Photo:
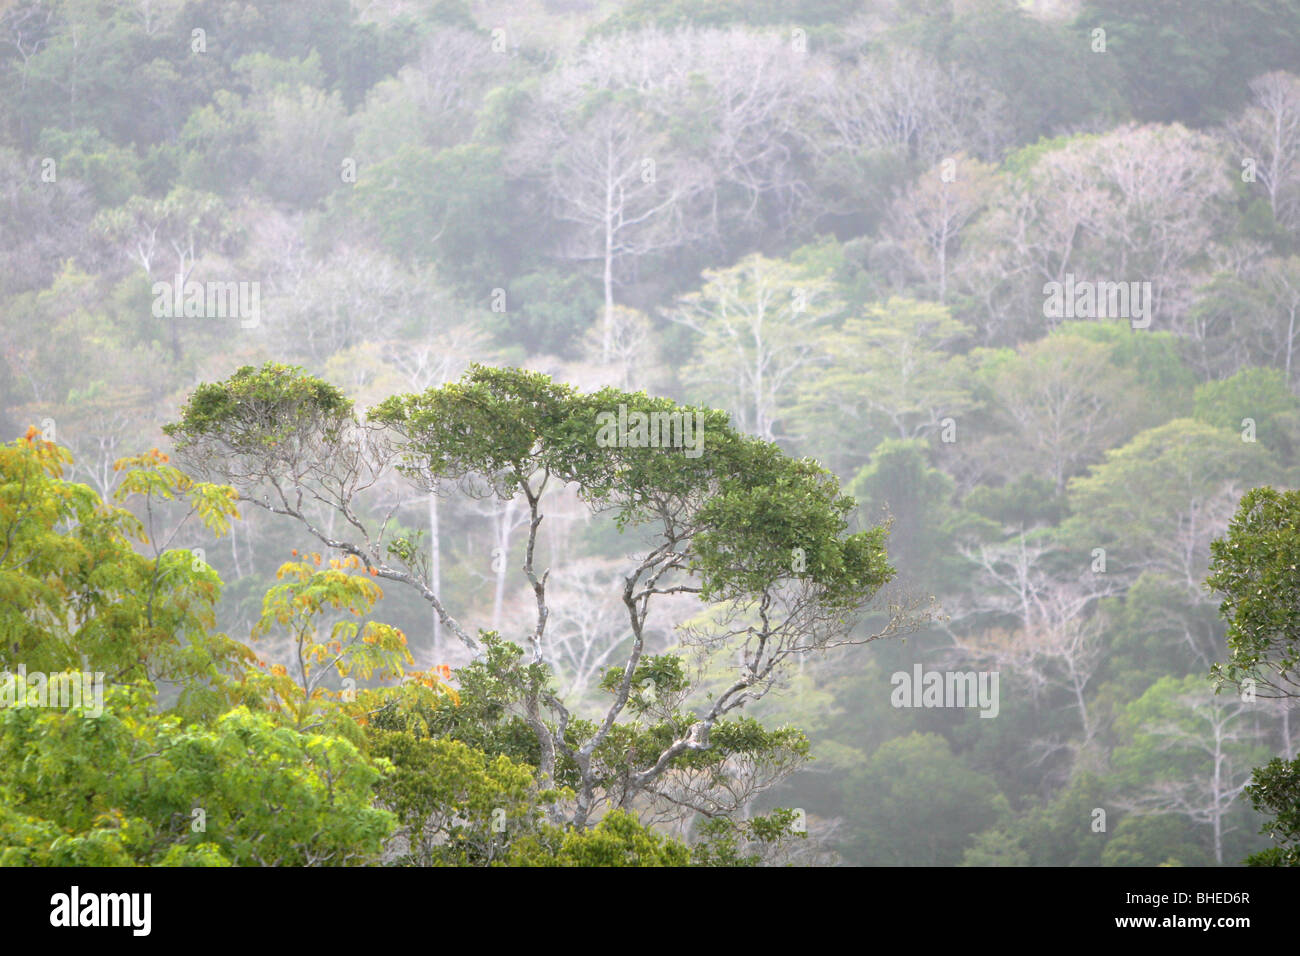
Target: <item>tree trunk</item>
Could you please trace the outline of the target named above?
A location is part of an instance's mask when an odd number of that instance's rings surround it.
[[[430,537],[430,586],[435,595],[441,598],[440,589],[440,541],[438,499],[435,494],[429,493],[427,502]],[[432,614],[432,631],[431,662],[434,666],[441,663],[442,647],[441,620],[435,609]]]
[[[606,161],[606,195],[605,200],[603,273],[604,295],[604,322],[602,342],[602,362],[608,362],[612,347],[613,311],[614,304],[612,275],[614,224],[614,184],[612,146]]]
[[[510,541],[514,515],[517,507],[517,500],[513,498],[506,502],[500,513],[497,538],[497,552],[493,554],[493,569],[496,575],[496,581],[492,619],[492,630],[499,631],[507,578]]]

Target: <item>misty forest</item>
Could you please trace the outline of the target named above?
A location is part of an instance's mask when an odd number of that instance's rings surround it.
[[[15,866],[1300,866],[1300,478],[1300,1],[1264,0],[0,0],[0,863]]]

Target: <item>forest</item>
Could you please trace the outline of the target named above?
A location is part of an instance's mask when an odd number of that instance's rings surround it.
[[[11,866],[1300,866],[1300,234],[1300,1],[1274,0],[0,0],[0,864]]]

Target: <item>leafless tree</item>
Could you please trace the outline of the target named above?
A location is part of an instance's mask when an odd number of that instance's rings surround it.
[[[893,46],[867,55],[845,70],[828,61],[820,61],[813,81],[813,110],[822,130],[810,143],[823,156],[842,150],[891,149],[918,160],[928,168],[966,148],[985,159],[995,158],[1011,136],[1003,116],[1005,107],[991,91],[983,90],[970,76],[946,70],[915,48]]]
[[[728,270],[706,270],[702,289],[681,297],[667,318],[698,333],[696,354],[683,373],[697,393],[733,412],[739,428],[770,441],[799,374],[821,360],[820,336],[827,319],[842,307],[828,278],[807,275],[789,264],[753,254]]]
[[[1300,226],[1300,77],[1284,71],[1275,71],[1255,77],[1249,84],[1254,100],[1241,115],[1228,123],[1225,130],[1228,140],[1239,154],[1238,164],[1251,164],[1255,180],[1264,188],[1275,221],[1285,229],[1292,230]],[[1243,178],[1248,174],[1243,166]]]
[[[1177,126],[1129,125],[1102,135],[1076,138],[1041,157],[1024,175],[1005,180],[1002,190],[988,203],[988,211],[968,228],[959,262],[953,266],[963,292],[983,304],[985,339],[994,340],[1051,326],[1060,321],[1043,315],[1044,283],[1065,281],[1070,274],[1078,281],[1147,281],[1151,282],[1153,326],[1185,334],[1195,288],[1208,276],[1206,253],[1227,222],[1232,184],[1224,171],[1223,146],[1207,135]]]
[[[591,91],[570,89],[568,81],[548,84],[536,100],[528,125],[510,151],[510,165],[516,175],[539,182],[551,216],[567,226],[554,252],[563,259],[600,263],[604,296],[602,358],[609,357],[614,331],[615,286],[625,261],[683,245],[700,235],[700,219],[687,214],[687,204],[707,186],[706,171],[672,148],[659,123],[627,101],[591,102]]]
[[[994,380],[995,413],[1020,439],[1009,449],[998,450],[1009,472],[1044,467],[1059,494],[1064,493],[1067,479],[1088,464],[1100,459],[1105,450],[1120,445],[1142,425],[1140,404],[1133,397],[1141,387],[1136,376],[1113,363],[1108,346],[1076,337],[1058,335],[1020,346],[1018,359],[1001,366]]]
[[[903,196],[895,202],[885,227],[886,242],[891,240],[899,244],[907,256],[911,274],[942,303],[948,299],[950,261],[959,249],[960,237],[970,220],[986,206],[992,186],[993,167],[959,153],[922,175]]]
[[[1202,694],[1185,694],[1177,700],[1183,714],[1179,718],[1148,725],[1142,732],[1159,740],[1158,748],[1163,752],[1195,755],[1199,769],[1180,773],[1174,778],[1153,781],[1135,796],[1123,801],[1128,809],[1141,813],[1158,812],[1179,814],[1195,822],[1212,826],[1215,862],[1222,865],[1225,819],[1250,781],[1255,756],[1248,751],[1261,740],[1259,732],[1242,719],[1251,705],[1231,697],[1207,691]],[[1243,760],[1242,748],[1248,749]]]

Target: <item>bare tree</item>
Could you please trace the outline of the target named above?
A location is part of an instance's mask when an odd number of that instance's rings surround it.
[[[975,634],[955,634],[955,655],[965,661],[976,660],[1009,670],[1024,680],[1035,698],[1052,689],[1064,691],[1077,714],[1081,735],[1079,744],[1068,749],[1084,752],[1092,745],[1100,728],[1088,707],[1088,692],[1105,659],[1106,648],[1102,618],[1094,612],[1097,601],[1120,590],[1102,576],[1089,575],[1070,580],[1034,574],[1028,560],[1030,550],[1022,548],[1018,560],[998,560],[986,549],[977,555],[986,575],[1003,586],[1001,602],[994,598],[989,606],[1018,604],[1021,626],[1009,631],[986,631]]]
[[[528,124],[511,151],[510,161],[515,174],[540,183],[551,216],[568,226],[554,252],[563,259],[600,263],[604,296],[602,359],[609,356],[614,336],[615,287],[624,263],[654,252],[678,247],[700,236],[700,219],[687,214],[686,206],[709,182],[705,170],[673,149],[659,124],[625,97],[592,100],[590,91],[571,89],[569,83],[551,83],[538,96]]]
[[[786,230],[803,218],[805,207],[816,201],[804,180],[807,139],[806,94],[810,65],[820,57],[797,46],[787,33],[738,28],[700,29],[685,27],[669,32],[651,28],[597,39],[585,45],[570,69],[570,81],[593,89],[635,91],[661,125],[673,124],[689,114],[700,117],[691,153],[702,165],[701,195],[692,208],[696,234],[710,237],[724,233],[733,240],[738,229]],[[736,207],[720,208],[722,192],[737,192],[741,198]]]
[[[1123,443],[1142,425],[1141,404],[1132,398],[1141,386],[1136,376],[1112,362],[1110,346],[1078,337],[1057,334],[1019,347],[1017,358],[1000,366],[994,378],[995,413],[1019,438],[1019,443],[997,449],[1008,473],[1043,467],[1054,483],[1058,494],[1064,493],[1067,479],[1090,463],[1100,459],[1105,450]]]
[[[1186,334],[1195,289],[1208,274],[1207,250],[1226,227],[1230,214],[1231,181],[1224,171],[1223,145],[1207,135],[1177,126],[1129,125],[1102,135],[1077,137],[1040,157],[1024,175],[1005,179],[1001,192],[989,201],[987,213],[968,228],[955,269],[962,291],[983,305],[985,339],[994,340],[1055,325],[1061,318],[1044,316],[1044,283],[1067,281],[1150,281],[1153,325]]]
[[[994,167],[959,153],[923,174],[904,195],[894,203],[885,230],[886,236],[901,246],[907,256],[911,274],[919,279],[941,304],[947,300],[951,260],[959,250],[960,238],[966,226],[987,204],[993,181]]]
[[[732,411],[741,429],[768,440],[776,436],[776,426],[799,374],[821,359],[820,336],[827,319],[842,307],[828,278],[809,275],[790,264],[753,255],[726,270],[705,270],[703,288],[680,298],[677,307],[667,314],[670,319],[698,333],[696,354],[683,372],[697,394]]]
[[[945,70],[919,50],[892,45],[883,51],[865,56],[846,70],[829,61],[818,62],[815,76],[812,109],[821,131],[810,142],[823,157],[842,150],[893,149],[930,167],[965,148],[988,160],[996,157],[1011,138],[1010,128],[1002,117],[1005,106],[990,90],[984,90],[970,76]]]
[[[1224,863],[1223,838],[1228,831],[1224,821],[1251,780],[1252,767],[1259,758],[1260,731],[1242,719],[1251,706],[1228,695],[1215,694],[1207,688],[1204,692],[1184,693],[1175,698],[1179,716],[1145,725],[1139,732],[1154,744],[1155,753],[1170,755],[1174,759],[1192,757],[1193,766],[1180,766],[1177,773],[1152,781],[1135,796],[1123,801],[1127,808],[1140,813],[1160,812],[1178,814],[1212,827],[1215,858],[1218,864]]]
[[[1275,221],[1285,229],[1292,230],[1300,226],[1300,77],[1284,71],[1275,71],[1255,77],[1249,84],[1254,100],[1241,115],[1227,124],[1225,131],[1228,140],[1239,153],[1238,161],[1243,167],[1243,178],[1250,172],[1264,189]]]

